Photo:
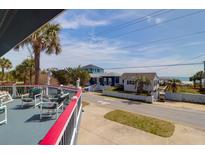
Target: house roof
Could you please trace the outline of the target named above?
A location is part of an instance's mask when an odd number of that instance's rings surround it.
[[[157,74],[154,72],[150,72],[146,73],[123,73],[121,77],[124,81],[125,79],[128,80],[133,80],[137,78],[138,77],[144,76],[148,78],[149,80],[153,80],[156,76],[157,78]]]
[[[105,70],[104,69],[95,65],[91,64],[84,66],[82,66],[83,69],[87,69],[94,68]]]

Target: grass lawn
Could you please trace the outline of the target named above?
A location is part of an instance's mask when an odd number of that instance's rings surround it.
[[[163,137],[169,137],[173,135],[175,127],[171,122],[166,121],[155,118],[150,117],[133,113],[121,110],[114,110],[104,115],[105,118],[122,124],[136,128],[140,129],[144,131],[149,132],[156,135]]]
[[[88,105],[89,105],[89,103],[85,101],[82,101],[82,107],[84,107]]]
[[[195,89],[191,86],[177,86],[177,93],[185,93],[198,94],[204,94],[204,92],[202,91],[197,90],[199,89]],[[170,92],[172,92],[171,87],[168,87],[167,91],[168,90]]]
[[[185,86],[180,86],[177,88],[177,92],[188,93],[196,94],[200,94],[200,92],[196,89],[191,88],[193,87]]]

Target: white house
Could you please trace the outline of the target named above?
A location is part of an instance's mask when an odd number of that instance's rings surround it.
[[[145,83],[143,86],[143,90],[146,91],[147,91],[151,93],[157,92],[157,90],[159,87],[159,78],[156,73],[123,73],[121,77],[120,83],[124,86],[124,91],[133,92],[137,92],[137,84],[139,83],[136,83],[136,79],[142,77],[144,77],[150,81],[150,83],[146,85]]]

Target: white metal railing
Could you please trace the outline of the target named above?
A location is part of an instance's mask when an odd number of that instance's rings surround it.
[[[54,124],[50,129],[45,136],[39,143],[40,145],[57,144],[63,145],[66,144],[66,145],[71,144],[75,144],[77,139],[79,123],[80,123],[80,119],[82,111],[82,89],[73,87],[60,86],[36,85],[17,85],[13,84],[15,85],[0,85],[0,91],[8,91],[14,98],[22,95],[29,92],[30,89],[35,87],[42,88],[43,90],[43,94],[47,94],[46,88],[52,88],[57,89],[62,88],[63,90],[74,91],[76,94],[69,102],[65,109],[58,118]],[[5,112],[5,117],[4,121],[6,124],[7,120],[7,110],[6,106],[4,106]],[[36,99],[36,105],[38,105],[37,100]]]
[[[82,95],[82,91],[83,90],[79,89],[76,95],[72,98],[70,102],[64,111],[59,117],[43,139],[41,140],[39,144],[42,145],[50,145],[54,144],[65,145],[71,145],[76,143],[76,139],[78,134],[78,129],[80,121],[80,119],[82,111],[82,104],[81,99]]]

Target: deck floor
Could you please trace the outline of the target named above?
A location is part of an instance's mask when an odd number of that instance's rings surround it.
[[[39,108],[34,108],[34,106],[26,106],[23,108],[21,108],[21,101],[22,100],[18,99],[12,102],[7,104],[8,110],[8,123],[6,124],[1,124],[0,127],[0,144],[3,145],[29,145],[38,144],[38,143],[45,135],[54,123],[57,120],[49,119],[51,118],[44,119],[40,121],[40,120],[39,114],[40,112]],[[0,119],[2,119],[4,114],[5,113],[1,113],[0,115]]]

